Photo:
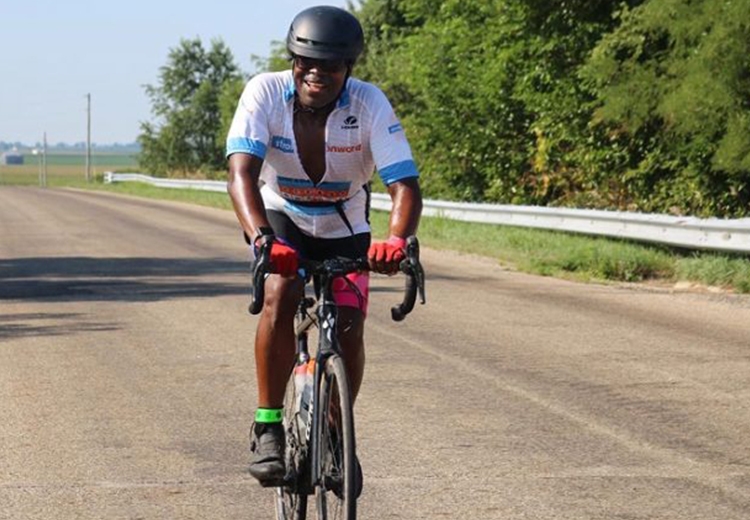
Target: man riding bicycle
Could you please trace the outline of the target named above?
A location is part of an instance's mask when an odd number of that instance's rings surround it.
[[[422,207],[418,173],[405,134],[386,96],[375,86],[351,77],[353,67],[364,46],[363,31],[356,17],[341,8],[322,6],[305,9],[294,18],[287,35],[287,49],[292,60],[292,69],[284,72],[258,74],[248,82],[241,97],[226,141],[229,164],[228,190],[245,237],[256,252],[262,244],[270,244],[270,261],[274,274],[266,279],[265,300],[255,336],[255,353],[258,390],[258,406],[251,434],[253,455],[249,472],[263,484],[271,485],[284,477],[283,400],[295,353],[293,322],[297,304],[304,290],[303,281],[296,273],[299,258],[319,260],[339,256],[358,258],[367,255],[372,271],[393,275],[404,256],[405,237],[416,233]],[[334,286],[339,318],[339,337],[354,400],[362,382],[365,360],[363,336],[369,284],[368,273],[354,273]],[[376,168],[393,201],[387,241],[371,243],[369,219],[369,183]]]

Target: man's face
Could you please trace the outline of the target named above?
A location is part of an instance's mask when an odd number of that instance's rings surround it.
[[[336,99],[344,84],[348,67],[344,60],[319,60],[297,56],[293,60],[293,73],[296,90],[302,105],[314,108],[321,108],[331,103]]]

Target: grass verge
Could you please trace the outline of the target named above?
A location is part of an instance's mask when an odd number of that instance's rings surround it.
[[[523,272],[583,281],[643,282],[650,281],[673,284],[679,281],[716,287],[739,293],[750,293],[750,257],[706,252],[689,252],[661,246],[641,244],[627,241],[532,229],[460,222],[442,218],[424,217],[421,222],[419,235],[422,244],[434,249],[447,249],[494,258],[504,265]],[[227,195],[221,193],[159,188],[139,183],[126,183],[110,185],[91,183],[83,187],[143,197],[180,201],[225,209],[232,207]],[[387,231],[388,215],[374,210],[371,217],[374,235],[383,236]]]

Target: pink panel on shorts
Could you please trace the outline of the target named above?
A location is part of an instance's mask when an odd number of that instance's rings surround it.
[[[351,273],[346,276],[356,287],[359,291],[359,295],[341,278],[336,278],[333,283],[334,300],[338,306],[354,307],[359,309],[366,315],[368,306],[369,292],[369,273]]]

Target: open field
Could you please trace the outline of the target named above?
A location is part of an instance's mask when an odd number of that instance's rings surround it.
[[[77,186],[85,184],[85,154],[77,153],[53,153],[47,154],[47,176],[48,186]],[[0,165],[0,185],[40,185],[41,157],[30,154],[24,154],[24,165]],[[92,158],[92,173],[95,177],[102,174],[106,171],[118,171],[132,170],[137,167],[137,159],[133,154],[93,153]]]

